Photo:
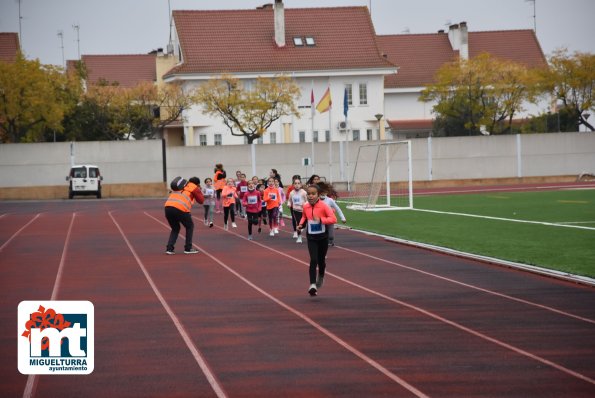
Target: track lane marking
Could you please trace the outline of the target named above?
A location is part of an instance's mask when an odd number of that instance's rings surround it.
[[[589,377],[544,358],[482,333],[474,330],[456,322],[448,319],[419,307],[391,297],[344,278],[336,274],[327,271],[325,274],[330,275],[345,283],[387,300],[403,306],[413,310],[465,332],[529,358],[551,367],[574,377],[595,385],[595,380]],[[255,244],[291,259],[299,263],[309,266],[309,263],[297,259],[287,254],[255,241],[250,241],[242,235],[231,231],[226,231],[232,234],[251,243]],[[154,219],[165,227],[170,227],[159,220],[145,212],[146,215]],[[230,270],[235,275],[235,271]],[[205,252],[206,255],[211,255]],[[267,295],[269,294],[263,291]]]
[[[0,252],[17,236],[27,227],[37,219],[42,213],[38,213],[36,216],[24,225],[18,230],[1,246],[0,247]]]
[[[389,370],[373,359],[349,344],[347,342],[319,324],[305,314],[292,307],[264,290],[246,278],[216,257],[208,252],[198,245],[193,243],[193,246],[197,248],[206,255],[222,267],[252,288],[283,308],[292,313],[306,322],[338,344],[370,365],[386,376],[414,394],[420,398],[430,398],[428,396]],[[143,213],[168,229],[169,226],[146,212]],[[233,234],[243,238],[244,237],[233,232]],[[183,233],[178,236],[183,237]]]
[[[182,324],[173,310],[169,305],[154,282],[146,268],[122,229],[113,216],[113,211],[109,211],[108,214],[116,226],[125,242],[142,271],[150,286],[177,329],[186,345],[216,394],[220,398],[228,397],[227,395],[198,348],[197,348]]]
[[[70,238],[76,215],[76,211],[72,216],[67,233],[59,265],[50,300],[56,300],[57,298],[61,283],[66,256],[70,242]],[[23,394],[23,398],[31,398],[35,394],[38,382],[38,375],[28,375],[27,382]]]
[[[350,249],[340,246],[335,246],[339,249],[377,260],[383,262],[413,271],[439,279],[475,290],[477,290],[485,293],[525,304],[550,311],[558,314],[593,324],[595,324],[595,320],[570,313],[551,307],[505,294],[462,282],[415,268],[396,262],[378,257],[373,255]]]

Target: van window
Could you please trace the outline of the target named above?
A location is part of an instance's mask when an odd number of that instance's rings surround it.
[[[98,178],[100,174],[98,168],[89,168],[89,177],[92,178]]]
[[[77,178],[86,178],[87,176],[86,168],[82,167],[77,167],[79,168],[73,168],[72,173],[72,177]]]

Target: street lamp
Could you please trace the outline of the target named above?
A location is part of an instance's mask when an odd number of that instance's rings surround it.
[[[378,128],[379,126],[378,133],[378,137],[380,141],[383,137],[381,135],[381,121],[383,117],[383,114],[376,114],[375,117],[378,121]]]

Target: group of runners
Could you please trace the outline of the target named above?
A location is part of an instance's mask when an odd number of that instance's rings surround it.
[[[287,206],[293,230],[293,239],[298,243],[303,243],[302,236],[305,232],[310,261],[308,294],[315,296],[324,283],[328,247],[334,245],[334,226],[339,218],[344,224],[347,220],[335,201],[337,194],[332,185],[320,180],[320,176],[312,175],[304,185],[299,175],[294,175],[286,191],[276,169],[271,169],[266,180],[255,176],[248,181],[245,174],[240,171],[236,171],[236,178],[228,177],[222,164],[215,164],[213,177],[206,178],[202,187],[199,178],[193,177],[187,180],[177,176],[170,184],[171,192],[165,204],[165,215],[171,228],[165,254],[175,255],[174,247],[182,225],[186,228],[184,254],[195,254],[199,252],[192,245],[194,226],[191,215],[192,205],[196,203],[204,205],[204,224],[210,228],[214,226],[215,214],[223,214],[223,229],[237,228],[236,216],[246,219],[248,239],[253,241],[255,228],[261,234],[262,225],[268,225],[269,236],[274,238],[279,232],[279,227],[285,226],[283,204]]]

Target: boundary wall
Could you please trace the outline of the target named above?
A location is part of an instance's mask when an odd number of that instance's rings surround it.
[[[352,175],[359,146],[380,143],[375,141],[254,145],[256,162],[253,174],[250,145],[166,147],[163,140],[143,141],[113,141],[60,143],[0,144],[0,199],[67,199],[68,193],[66,177],[71,164],[94,164],[99,166],[103,179],[103,197],[161,197],[167,194],[168,181],[177,175],[186,177],[197,176],[201,179],[212,177],[215,163],[222,163],[229,176],[235,177],[236,170],[241,170],[250,178],[254,173],[262,178],[267,177],[271,168],[277,169],[285,186],[289,184],[292,175],[299,174],[304,178],[314,173],[323,176],[340,190],[346,190],[348,179],[355,184],[362,181],[352,181]],[[517,183],[562,182],[574,181],[580,173],[595,173],[595,133],[550,133],[546,134],[427,138],[411,139],[414,188],[425,188],[469,185],[493,185]],[[402,151],[391,164],[391,169],[395,168],[394,180],[402,181],[407,172]],[[358,165],[358,170],[372,169],[373,159],[364,159]],[[303,158],[309,158],[313,164],[304,166]]]

